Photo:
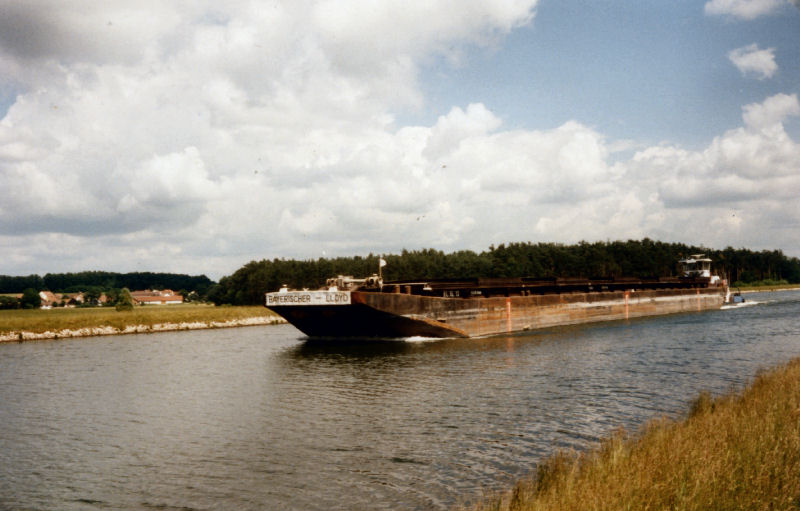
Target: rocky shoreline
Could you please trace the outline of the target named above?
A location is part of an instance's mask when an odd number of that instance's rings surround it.
[[[278,317],[266,317],[262,316],[224,321],[208,321],[169,323],[164,323],[149,325],[130,325],[122,329],[109,326],[101,326],[76,329],[66,329],[58,331],[33,332],[25,331],[16,331],[0,333],[0,342],[9,342],[35,340],[44,340],[68,338],[145,333],[222,328],[269,325],[286,323],[285,319]]]

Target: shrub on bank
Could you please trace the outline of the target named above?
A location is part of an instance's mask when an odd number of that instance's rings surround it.
[[[117,301],[114,308],[118,311],[132,311],[134,307],[134,303],[130,292],[127,288],[123,288],[120,292]]]

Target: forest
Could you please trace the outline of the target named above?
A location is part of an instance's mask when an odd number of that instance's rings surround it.
[[[574,277],[595,278],[676,276],[678,271],[677,261],[692,254],[702,253],[711,258],[713,271],[736,285],[751,285],[757,283],[800,283],[800,260],[796,257],[787,257],[781,250],[759,251],[728,247],[722,250],[676,243],[659,242],[647,238],[640,240],[593,242],[582,242],[571,245],[555,243],[512,243],[493,246],[480,253],[466,250],[447,253],[434,249],[404,250],[399,254],[374,255],[300,260],[275,259],[249,262],[231,275],[224,277],[209,291],[208,299],[217,304],[250,305],[263,303],[265,292],[277,290],[283,284],[298,288],[318,288],[329,278],[340,274],[362,277],[377,273],[381,257],[388,263],[383,269],[384,280],[473,278],[480,277]]]
[[[215,283],[204,275],[192,276],[181,274],[144,272],[120,273],[97,271],[86,271],[73,273],[48,273],[42,277],[38,275],[18,276],[12,276],[0,275],[0,293],[22,293],[26,289],[34,289],[38,291],[47,290],[54,292],[82,292],[89,288],[98,288],[103,292],[124,288],[132,290],[157,289],[171,289],[175,291],[183,290],[189,292],[193,291],[203,297]]]

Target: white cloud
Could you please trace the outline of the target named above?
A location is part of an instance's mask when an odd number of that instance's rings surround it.
[[[467,224],[446,201],[438,201],[423,161],[420,130],[393,128],[393,110],[423,105],[416,78],[421,63],[435,56],[455,60],[466,45],[492,45],[505,33],[532,20],[538,0],[397,2],[229,2],[223,6],[207,1],[153,2],[131,9],[128,2],[112,0],[108,2],[0,2],[0,86],[20,92],[0,124],[0,234],[24,237],[63,235],[62,243],[91,246],[102,236],[105,243],[127,245],[132,238],[145,247],[158,247],[162,238],[179,239],[193,250],[170,257],[182,259],[205,253],[197,262],[231,257],[227,269],[201,269],[213,273],[232,270],[242,258],[303,251],[303,240],[314,236],[326,242],[348,244],[349,229],[382,236],[382,225],[403,225],[416,211],[438,216],[445,227],[426,239],[452,239]],[[468,107],[463,120],[437,130],[440,143],[495,128],[500,121],[483,107]],[[156,251],[147,256],[143,247],[135,257],[161,265]],[[216,246],[223,254],[196,249],[198,244]],[[72,264],[82,268],[86,261],[76,258]],[[421,196],[431,204],[417,204]]]
[[[743,107],[743,126],[716,137],[708,147],[701,151],[688,151],[673,147],[650,148],[636,154],[632,160],[624,164],[627,170],[626,177],[632,180],[634,175],[649,177],[635,181],[641,197],[655,190],[657,201],[650,212],[657,212],[663,207],[674,228],[666,225],[654,226],[673,236],[681,232],[681,239],[705,239],[708,244],[716,246],[787,246],[800,219],[797,208],[793,206],[800,184],[800,145],[787,135],[782,122],[788,117],[800,115],[797,95],[778,94],[758,103]]]
[[[745,20],[751,20],[761,16],[773,13],[786,4],[785,0],[710,0],[704,5],[705,13],[709,15],[719,15],[730,16]],[[791,1],[796,4],[796,0]]]
[[[42,61],[53,59],[63,62],[121,62],[132,63],[140,60],[155,49],[151,46],[166,32],[179,23],[182,15],[192,16],[192,9],[185,13],[177,1],[170,6],[149,0],[137,3],[135,7],[127,2],[111,0],[100,5],[89,0],[77,0],[66,3],[55,0],[29,0],[25,2],[4,2],[0,8],[0,41],[4,49],[21,58]],[[153,11],[159,15],[152,16]]]
[[[495,116],[481,104],[470,104],[466,112],[457,107],[453,108],[448,115],[440,117],[431,131],[425,152],[425,156],[435,161],[438,157],[457,149],[459,144],[468,142],[470,138],[484,136],[498,128],[501,124],[501,120]]]
[[[763,103],[756,103],[747,105],[743,107],[743,120],[746,126],[751,129],[767,129],[775,127],[782,128],[782,124],[786,117],[800,115],[800,107],[796,94],[789,95],[785,94],[778,94],[767,98]]]
[[[667,146],[643,148],[629,160],[610,163],[612,153],[632,143],[606,140],[604,134],[575,120],[547,130],[507,129],[498,115],[481,102],[454,106],[431,125],[397,127],[393,113],[425,104],[416,77],[425,60],[442,57],[456,61],[465,46],[495,44],[500,36],[532,19],[537,1],[467,2],[275,2],[271,4],[191,2],[149,5],[149,25],[126,11],[127,2],[74,3],[36,1],[2,9],[35,31],[19,40],[0,32],[0,78],[22,90],[0,124],[0,241],[4,249],[4,274],[94,269],[180,271],[220,277],[251,259],[349,254],[424,247],[485,249],[489,244],[518,240],[574,241],[645,236],[719,245],[749,240],[748,246],[763,246],[800,219],[797,208],[778,208],[790,192],[798,189],[798,146],[783,129],[787,116],[799,115],[796,95],[777,95],[744,108],[742,127],[720,135],[703,151]],[[735,222],[728,220],[733,207],[738,208]]]
[[[754,76],[761,80],[773,77],[777,71],[778,67],[775,61],[775,48],[759,49],[756,43],[744,47],[733,50],[728,53],[728,58],[739,70],[745,76]]]

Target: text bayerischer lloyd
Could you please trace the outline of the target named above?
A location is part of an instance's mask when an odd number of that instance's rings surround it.
[[[313,305],[347,305],[351,303],[350,291],[285,291],[283,292],[267,293],[267,306],[290,305],[294,306]]]

